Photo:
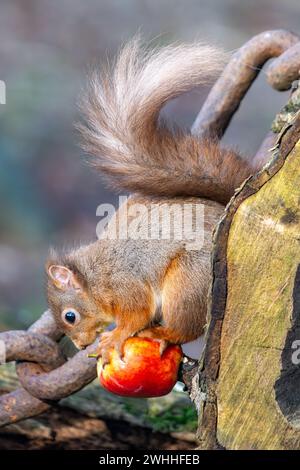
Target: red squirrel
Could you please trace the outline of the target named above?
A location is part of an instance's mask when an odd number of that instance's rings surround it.
[[[102,173],[112,187],[131,194],[105,229],[106,236],[90,244],[63,254],[52,253],[46,263],[48,303],[58,325],[72,340],[78,348],[85,348],[101,333],[98,352],[106,364],[109,359],[109,349],[114,346],[121,356],[124,340],[134,335],[150,337],[160,341],[161,353],[169,342],[180,344],[194,340],[202,334],[206,324],[208,290],[211,280],[210,256],[213,230],[234,191],[253,171],[250,164],[233,150],[220,147],[216,139],[200,138],[176,128],[171,129],[158,114],[167,101],[203,83],[224,66],[224,53],[216,48],[201,44],[172,45],[152,50],[146,49],[136,37],[122,49],[114,64],[100,73],[95,71],[90,78],[87,91],[81,103],[85,121],[79,126],[83,139],[83,148],[92,158],[93,166]],[[204,239],[201,249],[187,249],[187,239],[137,239],[133,238],[117,239],[113,236],[113,225],[135,204],[141,204],[152,212],[162,205],[175,203],[183,207],[185,203],[204,207]],[[102,332],[112,321],[117,326],[111,331]],[[175,226],[179,221],[175,217]]]

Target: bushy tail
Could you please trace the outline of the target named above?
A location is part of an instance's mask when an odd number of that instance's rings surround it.
[[[94,72],[90,78],[88,89],[81,102],[85,123],[79,126],[83,136],[83,147],[93,158],[92,162],[109,180],[110,184],[116,189],[156,196],[175,196],[184,195],[205,197],[226,203],[233,193],[234,189],[250,172],[248,165],[234,152],[227,150],[221,150],[216,142],[198,139],[190,134],[175,130],[171,131],[159,117],[160,110],[167,101],[205,82],[223,68],[226,57],[222,51],[210,46],[197,43],[188,45],[172,45],[150,51],[143,47],[139,39],[135,38],[122,49],[113,67],[109,67],[102,73]]]

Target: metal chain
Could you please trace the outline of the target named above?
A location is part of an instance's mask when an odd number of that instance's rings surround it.
[[[21,387],[15,391],[0,396],[0,427],[20,420],[40,414],[50,408],[51,404],[81,389],[96,377],[96,360],[86,357],[96,351],[97,341],[86,349],[77,353],[73,358],[66,361],[58,344],[62,334],[57,327],[50,311],[46,311],[27,331],[11,331],[0,333],[0,340],[5,343],[7,361],[17,361],[16,368]],[[299,37],[289,32],[280,30],[266,32],[254,37],[235,54],[214,86],[197,118],[193,127],[193,133],[201,136],[213,134],[221,137],[238,107],[245,94],[258,73],[259,68],[271,57],[277,57],[266,71],[268,82],[275,88],[281,90],[290,88],[293,81],[299,77],[300,61],[300,46]],[[264,142],[270,148],[272,143],[269,135]]]
[[[4,342],[6,349],[6,362],[17,361],[16,367],[19,379],[22,387],[10,393],[0,396],[0,427],[41,413],[47,410],[51,405],[49,401],[53,402],[74,393],[92,381],[96,376],[96,360],[86,356],[96,351],[97,341],[86,350],[78,352],[72,359],[66,361],[57,342],[61,338],[62,334],[57,327],[50,311],[46,311],[37,322],[30,327],[28,331],[11,331],[0,333],[0,340]]]

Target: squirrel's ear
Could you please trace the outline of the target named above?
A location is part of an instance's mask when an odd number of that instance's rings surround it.
[[[54,283],[57,288],[62,290],[66,290],[70,288],[76,289],[78,290],[82,288],[82,287],[76,278],[75,274],[68,268],[64,266],[54,265],[48,266],[48,274]]]

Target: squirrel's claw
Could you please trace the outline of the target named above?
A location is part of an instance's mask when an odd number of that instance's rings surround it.
[[[116,330],[104,332],[101,336],[100,341],[97,350],[97,352],[101,358],[103,367],[110,362],[110,358],[111,350],[115,349],[121,360],[124,353],[123,348],[124,340],[120,336]]]
[[[117,341],[119,342],[116,342],[114,347],[121,360],[123,359],[124,354],[123,343],[125,342],[121,341]]]
[[[108,351],[103,351],[99,357],[101,357],[101,361],[103,369],[107,364],[111,363],[110,362],[110,352]]]
[[[97,354],[98,358],[101,358],[102,364],[103,367],[109,363],[110,361],[110,353],[113,346],[111,341],[110,334],[112,332],[106,332],[101,335],[100,341],[97,348]]]

